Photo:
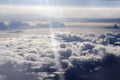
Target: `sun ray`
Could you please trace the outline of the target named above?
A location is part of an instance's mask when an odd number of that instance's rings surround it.
[[[58,79],[61,80],[66,80],[64,78],[64,74],[61,73],[63,73],[63,69],[61,65],[60,58],[60,54],[59,56],[58,51],[56,47],[60,44],[59,43],[55,38],[55,33],[53,27],[52,29],[52,25],[49,25],[49,27],[51,38],[51,46],[54,53],[56,64],[57,69],[58,73],[57,76],[58,74]],[[47,9],[49,13],[49,22],[52,22],[54,20],[51,18],[54,14],[52,13],[55,12],[51,10],[53,9],[51,9],[49,4],[49,0],[46,0],[46,3]]]

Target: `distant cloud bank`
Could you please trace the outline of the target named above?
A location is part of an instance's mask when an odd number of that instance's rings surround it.
[[[8,24],[3,23],[5,22],[0,22],[0,30],[4,31],[5,30],[10,30],[21,29],[25,29],[38,28],[51,28],[49,27],[54,28],[62,28],[66,26],[64,23],[60,22],[54,21],[48,23],[42,24],[44,23],[39,23],[33,26],[25,22],[19,21],[20,20],[16,21],[12,20],[13,21],[9,21]]]

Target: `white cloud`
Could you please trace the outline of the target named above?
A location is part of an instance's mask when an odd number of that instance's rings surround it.
[[[23,15],[30,15],[36,18],[41,17],[41,18],[43,17],[47,17],[62,18],[119,18],[120,8],[118,7],[114,7],[116,8],[112,7],[108,8],[109,7],[88,7],[90,8],[86,7],[57,7],[41,6],[13,6],[7,5],[9,6],[0,5],[0,10],[1,8],[0,13],[2,15],[14,15],[18,14]],[[38,16],[33,16],[36,15]]]
[[[73,69],[70,68],[78,69],[77,68],[80,70],[78,73],[83,75],[83,72],[85,73],[84,75],[88,75],[88,73],[97,71],[101,71],[101,69],[106,69],[104,66],[115,64],[118,65],[119,62],[120,50],[120,46],[117,45],[113,43],[113,44],[108,42],[111,37],[116,39],[120,37],[118,32],[117,34],[111,33],[111,36],[110,34],[106,34],[99,36],[92,34],[82,34],[78,35],[71,33],[63,33],[59,32],[55,33],[54,37],[57,42],[59,42],[59,44],[57,48],[56,46],[57,53],[54,53],[53,49],[52,51],[51,41],[50,37],[52,36],[48,35],[30,34],[32,35],[25,34],[23,31],[24,36],[20,36],[19,38],[11,38],[7,39],[3,38],[4,39],[0,45],[0,70],[0,74],[7,76],[5,80],[9,80],[8,78],[13,79],[8,76],[13,76],[10,74],[2,73],[1,70],[5,71],[3,72],[9,71],[7,72],[15,74],[16,73],[21,75],[19,76],[24,78],[23,80],[29,79],[33,80],[36,79],[36,80],[48,78],[48,80],[50,76],[48,75],[58,75],[55,73],[57,70],[57,66],[55,65],[59,63],[57,62],[61,62],[61,67],[62,65],[64,72],[65,70],[65,75],[69,74],[68,71]],[[57,57],[53,54],[59,54],[60,60],[61,61],[54,61],[56,60],[55,57]],[[113,60],[113,63],[110,63],[108,64],[106,63],[110,61],[108,60]],[[117,61],[118,63],[114,63],[114,61]],[[20,74],[24,73],[24,76]],[[4,77],[0,77],[2,79],[4,79]],[[16,79],[18,78],[14,77],[12,77]],[[32,76],[34,77],[29,77]],[[103,43],[104,41],[104,45]]]

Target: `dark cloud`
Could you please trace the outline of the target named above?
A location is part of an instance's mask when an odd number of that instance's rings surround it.
[[[13,20],[9,22],[8,25],[8,29],[15,29],[20,28],[24,28],[30,25],[26,23],[21,22],[23,21],[17,21]]]
[[[74,66],[75,67],[71,67],[66,70],[65,77],[66,79],[64,80],[77,80],[75,79],[80,80],[94,80],[92,79],[98,80],[102,80],[100,79],[105,80],[115,80],[120,79],[119,73],[120,71],[119,66],[120,68],[120,57],[116,57],[116,56],[112,54],[108,54],[104,56],[103,59],[94,61],[95,60],[90,59],[92,60],[86,61],[88,60],[84,61],[81,61],[78,59],[79,60],[75,59],[75,60],[73,59],[72,63]]]

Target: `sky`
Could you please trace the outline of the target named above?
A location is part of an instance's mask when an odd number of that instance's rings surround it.
[[[120,2],[119,0],[0,0],[0,4],[17,4],[18,6],[18,4],[33,5],[46,5],[48,3],[51,5],[57,5],[64,6],[62,5],[69,6],[77,6],[75,5],[80,6],[90,6],[90,5],[94,6],[92,5],[97,6],[101,5],[104,6],[119,6]]]
[[[23,19],[23,17],[27,20],[44,20],[50,18],[65,18],[74,19],[93,18],[107,18],[118,19],[120,18],[119,14],[120,12],[120,8],[119,3],[120,5],[120,0],[0,0],[0,16],[2,20],[17,19]]]

